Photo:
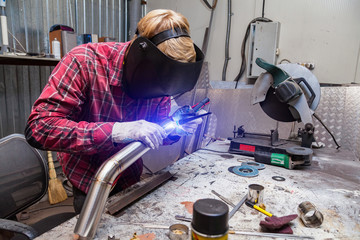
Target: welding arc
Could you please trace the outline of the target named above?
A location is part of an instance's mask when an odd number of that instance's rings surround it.
[[[192,117],[184,119],[179,120],[178,123],[180,125],[182,125],[189,122],[201,117],[211,114],[211,112],[207,112],[207,113],[202,114]]]

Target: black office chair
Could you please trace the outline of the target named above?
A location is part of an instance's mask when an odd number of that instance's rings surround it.
[[[0,230],[6,230],[14,233],[12,239],[32,239],[75,216],[75,212],[66,212],[48,217],[30,226],[16,221],[16,215],[22,211],[40,200],[46,194],[48,186],[48,167],[47,163],[39,151],[30,146],[26,141],[24,135],[18,134],[13,134],[0,139]]]

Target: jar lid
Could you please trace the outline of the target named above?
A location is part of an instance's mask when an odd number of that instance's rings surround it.
[[[227,205],[221,201],[216,199],[200,199],[195,202],[193,206],[193,216],[191,225],[194,230],[200,233],[207,235],[216,235],[225,234],[228,230],[229,226],[228,225],[228,215],[229,209]]]

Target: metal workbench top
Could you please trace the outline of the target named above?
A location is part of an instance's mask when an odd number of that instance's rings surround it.
[[[311,236],[317,239],[360,239],[360,162],[349,152],[332,149],[315,150],[311,166],[295,170],[290,170],[280,167],[266,165],[265,169],[259,171],[259,176],[249,178],[239,176],[228,171],[230,166],[240,166],[242,162],[252,161],[252,158],[228,153],[229,142],[218,142],[211,143],[206,149],[201,149],[178,161],[166,169],[172,173],[176,173],[176,180],[168,180],[165,184],[128,207],[123,211],[120,217],[114,217],[108,214],[104,213],[100,222],[95,239],[108,239],[108,236],[113,236],[117,239],[126,240],[131,239],[135,232],[139,235],[144,235],[148,237],[143,239],[167,239],[168,229],[156,229],[154,225],[167,227],[172,224],[182,223],[190,227],[190,223],[176,220],[174,215],[182,215],[191,218],[191,214],[187,210],[186,203],[191,203],[203,198],[218,198],[210,192],[214,190],[236,204],[240,201],[247,192],[249,184],[259,184],[265,187],[263,201],[268,211],[277,216],[296,214],[298,205],[305,201],[311,202],[324,215],[324,221],[319,228],[306,228],[299,218],[293,220],[291,225],[295,235],[302,236]],[[251,232],[260,232],[261,228],[258,224],[267,216],[255,210],[243,205],[237,213],[230,219],[229,224],[232,230]],[[36,239],[71,239],[78,218],[74,217],[70,220],[40,236]],[[268,239],[239,235],[229,235],[229,239]],[[272,179],[273,175],[285,177],[285,181],[276,181]]]

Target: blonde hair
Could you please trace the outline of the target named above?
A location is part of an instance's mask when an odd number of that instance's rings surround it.
[[[189,24],[186,18],[182,14],[175,12],[171,10],[163,9],[159,9],[151,11],[146,15],[142,18],[137,25],[138,32],[142,37],[151,38],[157,34],[163,31],[170,29],[178,28],[185,29],[189,34]],[[171,58],[178,61],[185,62],[194,62],[196,58],[196,54],[193,42],[190,37],[178,37],[169,39],[161,43],[157,46],[162,52]],[[133,40],[138,36],[136,34]]]

